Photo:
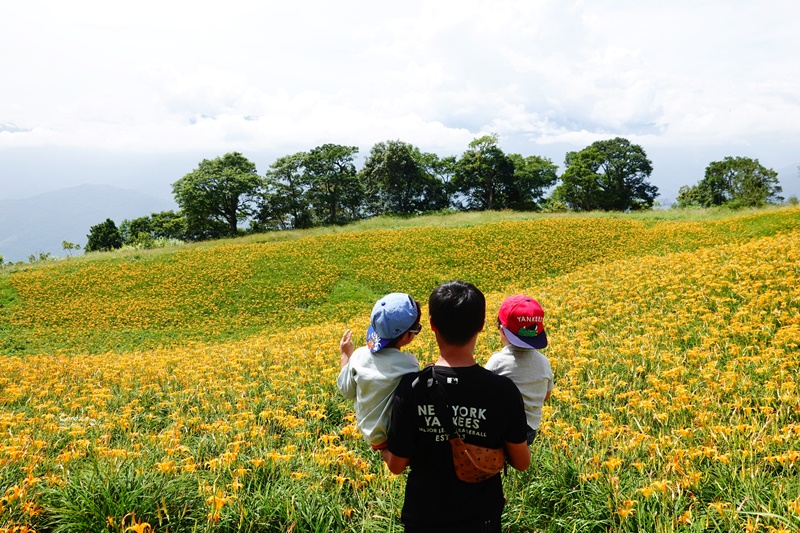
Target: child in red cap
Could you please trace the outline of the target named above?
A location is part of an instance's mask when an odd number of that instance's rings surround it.
[[[507,297],[502,303],[498,312],[498,323],[503,349],[493,354],[487,362],[485,368],[497,374],[509,377],[517,386],[523,398],[528,426],[528,445],[532,443],[538,431],[542,416],[542,405],[550,397],[553,387],[553,375],[549,359],[537,350],[547,347],[547,339],[543,324],[544,312],[538,301],[522,294]]]

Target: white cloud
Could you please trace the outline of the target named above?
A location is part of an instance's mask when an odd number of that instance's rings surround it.
[[[0,47],[15,53],[0,55],[0,71],[8,81],[0,85],[0,125],[0,149],[43,146],[162,153],[197,151],[306,150],[324,141],[360,145],[364,150],[384,139],[401,139],[443,154],[459,154],[475,136],[494,130],[518,152],[563,144],[577,147],[618,134],[662,147],[747,145],[800,142],[800,70],[796,58],[800,35],[794,28],[800,5],[790,0],[730,0],[656,2],[625,0],[590,2],[554,0],[436,1],[411,0],[401,6],[360,0],[265,3],[233,0],[228,3],[144,0],[131,5],[86,0],[9,3],[0,22]]]

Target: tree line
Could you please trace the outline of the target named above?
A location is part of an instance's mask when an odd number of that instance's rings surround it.
[[[360,169],[355,166],[358,147],[330,144],[278,158],[262,177],[253,163],[236,151],[198,164],[197,168],[171,185],[179,211],[167,211],[122,222],[119,227],[110,219],[91,227],[85,251],[111,250],[127,244],[149,247],[159,239],[196,241],[235,236],[247,233],[338,225],[380,215],[412,216],[447,210],[584,211],[632,211],[652,208],[659,190],[648,181],[654,169],[643,148],[621,137],[592,143],[582,150],[566,153],[564,174],[557,176],[557,165],[545,157],[505,153],[499,146],[499,136],[492,134],[474,139],[460,157],[440,157],[397,139],[374,144]],[[695,185],[681,187],[675,207],[754,206],[783,201],[776,171],[763,167],[756,158],[730,157],[708,165],[703,179]]]

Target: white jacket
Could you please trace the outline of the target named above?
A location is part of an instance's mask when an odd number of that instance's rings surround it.
[[[388,430],[395,388],[404,375],[419,372],[419,364],[415,356],[391,347],[385,348],[374,354],[365,346],[355,350],[347,363],[341,370],[337,380],[337,386],[346,399],[355,399],[355,412],[358,426],[367,442],[372,445],[379,445],[387,440]]]
[[[524,349],[508,344],[500,351],[493,354],[487,362],[485,368],[497,374],[509,377],[517,386],[523,398],[528,425],[533,429],[538,430],[542,416],[542,407],[546,396],[553,388],[553,373],[548,358],[535,349]]]

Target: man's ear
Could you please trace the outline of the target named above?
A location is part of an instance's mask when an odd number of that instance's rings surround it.
[[[437,329],[434,323],[432,318],[429,318],[429,325],[431,330],[435,333],[437,332]]]

